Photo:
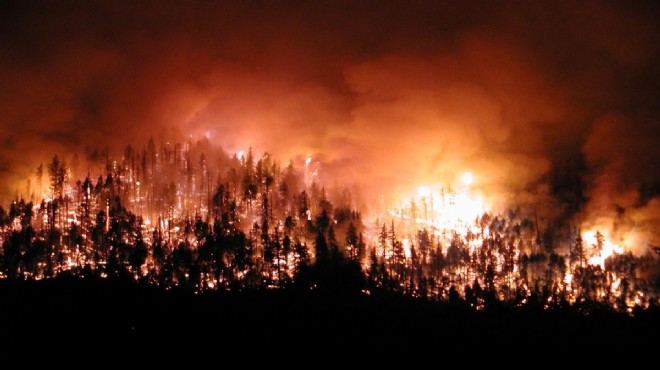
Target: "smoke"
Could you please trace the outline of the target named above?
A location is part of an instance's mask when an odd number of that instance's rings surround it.
[[[657,117],[631,117],[615,113],[608,113],[595,121],[591,132],[584,145],[585,156],[591,170],[586,176],[585,182],[588,187],[587,194],[589,201],[584,209],[585,227],[592,228],[599,228],[616,240],[636,252],[645,252],[649,244],[657,245],[660,240],[658,233],[660,225],[660,198],[657,193],[660,182],[660,175],[657,171],[659,150],[658,146],[659,138]]]
[[[269,152],[281,160],[311,157],[320,163],[321,175],[328,181],[359,186],[367,197],[406,192],[422,184],[451,184],[466,170],[475,174],[475,185],[498,207],[516,205],[533,208],[545,219],[564,218],[577,214],[584,226],[605,228],[641,252],[645,243],[658,244],[658,116],[659,78],[657,5],[652,2],[619,3],[601,2],[409,2],[385,4],[381,2],[283,4],[252,2],[210,4],[206,2],[148,2],[117,4],[113,2],[4,2],[0,6],[0,133],[1,194],[4,201],[27,191],[25,181],[39,162],[46,162],[56,153],[67,158],[106,146],[117,154],[127,143],[141,145],[151,136],[158,142],[178,137],[195,140],[205,137],[232,153],[252,146],[257,153]]]

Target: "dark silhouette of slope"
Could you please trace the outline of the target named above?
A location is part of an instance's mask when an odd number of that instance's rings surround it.
[[[41,347],[112,354],[119,356],[133,354],[158,358],[171,351],[179,356],[202,356],[211,354],[234,354],[246,349],[261,354],[270,354],[284,358],[314,354],[338,356],[353,354],[364,356],[419,356],[463,353],[496,354],[513,357],[534,354],[555,353],[561,356],[569,352],[584,357],[598,353],[612,355],[643,352],[655,345],[660,326],[658,309],[640,311],[634,318],[608,310],[594,310],[585,315],[572,308],[545,310],[532,306],[517,308],[492,307],[485,311],[475,311],[461,302],[454,304],[411,299],[395,295],[370,296],[332,292],[292,290],[196,294],[190,291],[161,289],[127,280],[62,277],[43,281],[0,280],[2,348],[6,355]]]

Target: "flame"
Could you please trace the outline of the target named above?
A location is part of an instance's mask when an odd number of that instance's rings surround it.
[[[474,182],[474,178],[471,172],[466,172],[462,175],[461,179],[464,185],[469,187]]]
[[[398,209],[390,209],[390,215],[399,216],[403,219],[413,221],[417,224],[421,224],[437,231],[454,231],[464,236],[477,218],[487,212],[489,207],[485,203],[484,198],[476,192],[471,190],[470,185],[474,184],[474,177],[471,172],[464,172],[460,178],[461,182],[464,186],[458,192],[450,186],[445,188],[435,185],[421,185],[417,187],[416,194],[406,194],[402,199],[402,206]],[[411,225],[418,229],[419,225]]]
[[[631,313],[634,306],[648,306],[649,299],[628,273],[612,268],[599,276],[594,289],[583,289],[585,279],[594,277],[580,270],[586,260],[590,266],[605,268],[605,260],[633,244],[634,237],[611,226],[603,219],[589,220],[582,227],[582,246],[578,265],[570,253],[564,268],[543,269],[543,262],[533,262],[534,267],[523,271],[520,262],[534,252],[532,245],[534,236],[538,237],[539,226],[523,228],[517,216],[502,218],[497,214],[491,214],[497,207],[496,199],[488,194],[486,185],[479,183],[479,175],[466,171],[451,174],[453,181],[445,183],[421,182],[415,183],[396,199],[389,198],[377,207],[376,230],[369,229],[369,224],[365,224],[365,243],[388,268],[391,279],[418,296],[422,294],[416,286],[414,269],[420,269],[420,276],[433,277],[437,282],[451,277],[450,283],[458,286],[476,281],[483,286],[485,278],[481,269],[484,265],[492,266],[495,276],[489,284],[498,289],[498,299],[512,299],[510,286],[516,286],[531,295],[530,283],[540,279],[563,290],[564,297],[571,303],[577,302],[587,291],[589,298],[610,302],[613,306]],[[170,179],[148,178],[140,181],[129,171],[125,183],[134,190],[126,192],[130,204],[134,204],[143,218],[141,229],[143,241],[152,246],[155,238],[166,238],[164,251],[183,242],[194,250],[200,247],[200,240],[188,232],[186,219],[192,211],[201,218],[211,218],[211,185],[199,188],[194,176],[189,184],[183,183],[176,187],[163,215],[161,202],[148,199],[160,199],[154,185]],[[92,255],[94,244],[90,227],[104,226],[103,231],[109,231],[111,217],[105,217],[105,225],[97,225],[93,217],[78,217],[83,203],[77,203],[71,187],[67,187],[64,206],[57,217],[40,203],[32,206],[41,230],[50,223],[61,229],[71,225],[82,226],[84,244],[69,243],[62,248],[63,260],[58,259],[53,269],[57,272],[72,270],[87,265],[100,266],[100,276],[108,276],[101,268],[108,262]],[[260,276],[269,278],[268,290],[280,287],[276,282],[293,279],[303,255],[300,251],[292,250],[286,252],[278,251],[273,258],[264,262],[277,269],[263,269]],[[249,227],[260,221],[262,207],[254,207],[254,212],[244,204],[237,204],[241,210],[238,219],[229,223],[237,228]],[[453,244],[452,252],[460,249],[460,261],[448,263],[445,269],[432,267],[433,254],[428,247],[436,248],[447,257]],[[321,162],[313,157],[305,157],[303,173],[305,186],[317,183]],[[197,288],[204,290],[229,288],[228,281],[211,273],[202,273]],[[161,267],[151,254],[133,275],[135,279],[160,273]],[[109,201],[87,189],[84,195],[93,199],[84,203],[85,207],[110,213]],[[317,210],[309,207],[296,214],[302,225],[314,222]],[[26,271],[24,277],[45,278],[46,265],[42,261],[36,272]],[[425,295],[446,296],[448,285],[443,282]],[[263,259],[265,254],[259,245],[259,235],[254,233],[257,243],[251,258]],[[375,236],[391,221],[391,232],[381,243]],[[251,275],[251,267],[233,273],[239,281]],[[272,229],[279,238],[287,231],[280,222]],[[128,245],[135,242],[136,234],[127,234],[120,241]],[[235,155],[247,169],[245,153],[241,150]],[[22,226],[19,217],[15,217],[11,227],[19,231]],[[359,261],[366,271],[372,262],[364,259]],[[478,262],[471,256],[486,257],[486,262]],[[156,203],[157,210],[148,210],[150,201]],[[393,217],[390,221],[381,217],[388,212]],[[300,246],[306,249],[308,241],[302,238]],[[553,304],[549,296],[545,308]],[[483,308],[482,301],[472,307]],[[52,200],[43,193],[47,203]],[[201,174],[204,181],[209,174]],[[485,250],[489,253],[474,254]]]
[[[425,186],[420,186],[417,191],[419,195],[419,196],[424,198],[429,196],[431,193],[429,189]]]
[[[602,249],[598,251],[598,245],[597,230],[590,230],[582,234],[583,241],[587,247],[591,247],[593,255],[588,259],[588,263],[595,266],[598,265],[604,268],[606,259],[614,254],[620,254],[624,252],[623,248],[613,243],[603,234],[602,245]]]

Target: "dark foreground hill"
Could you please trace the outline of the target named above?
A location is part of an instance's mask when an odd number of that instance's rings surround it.
[[[169,291],[125,281],[67,278],[57,278],[43,282],[0,280],[0,328],[4,352],[11,353],[35,346],[103,352],[111,347],[113,354],[146,353],[170,353],[198,355],[211,351],[216,355],[230,355],[250,351],[260,354],[275,354],[283,357],[319,353],[334,356],[348,354],[426,357],[451,356],[460,353],[514,357],[526,354],[604,356],[644,356],[655,351],[660,335],[660,318],[657,311],[644,311],[632,317],[597,309],[587,316],[572,309],[545,311],[534,308],[497,308],[486,311],[475,311],[461,306],[402,298],[332,294],[296,290],[197,294],[184,291]]]

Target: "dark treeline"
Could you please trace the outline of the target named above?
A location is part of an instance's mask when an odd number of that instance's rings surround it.
[[[152,362],[209,358],[245,353],[246,348],[253,349],[260,359],[268,361],[289,349],[296,349],[298,357],[327,356],[328,348],[335,349],[330,360],[351,357],[371,361],[390,358],[392,353],[413,358],[421,353],[429,353],[441,358],[472,358],[476,353],[491,362],[510,363],[512,357],[501,354],[516,352],[516,358],[544,358],[552,347],[571,354],[573,360],[623,359],[629,362],[655,350],[660,317],[657,310],[638,311],[634,317],[609,310],[595,310],[584,316],[576,307],[558,310],[544,310],[537,305],[479,311],[464,308],[464,303],[429,301],[397,295],[375,297],[363,295],[336,295],[290,289],[235,292],[218,291],[196,294],[182,289],[164,290],[149,284],[126,280],[59,276],[52,279],[37,281],[0,280],[1,312],[8,319],[0,320],[0,342],[6,358],[25,361],[25,354],[41,349],[45,353],[75,351],[81,357],[91,354],[96,358],[105,347],[114,351],[109,361],[147,359]],[[165,347],[169,349],[166,358],[159,357]]]
[[[627,312],[657,304],[658,279],[645,272],[659,263],[656,255],[613,254],[603,264],[591,263],[590,258],[601,254],[605,242],[600,233],[591,246],[576,231],[567,243],[559,240],[554,229],[539,231],[539,226],[516,210],[498,216],[483,214],[464,232],[403,226],[393,220],[370,226],[363,218],[348,188],[326,189],[318,183],[316,163],[308,161],[297,168],[292,161],[283,167],[267,153],[257,157],[252,150],[231,156],[211,146],[209,142],[157,145],[151,140],[143,148],[126,147],[120,160],[112,159],[107,151],[91,151],[81,165],[77,155],[67,161],[55,156],[48,163],[36,167],[34,188],[28,183],[28,199],[18,198],[6,210],[0,207],[1,275],[13,279],[42,279],[62,275],[85,277],[114,277],[144,281],[163,288],[182,287],[196,291],[215,290],[235,291],[300,287],[307,289],[401,295],[454,302],[479,309],[493,305],[538,305],[545,308],[570,306],[585,307],[600,306]]]

